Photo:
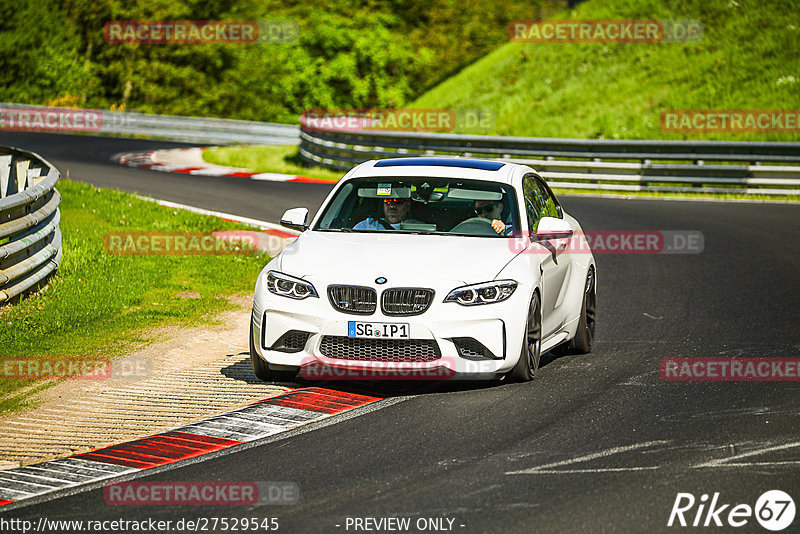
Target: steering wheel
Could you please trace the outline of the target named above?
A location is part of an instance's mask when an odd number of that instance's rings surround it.
[[[480,235],[490,235],[494,236],[498,235],[492,226],[492,220],[485,218],[476,216],[463,221],[450,230],[451,233],[460,233]]]

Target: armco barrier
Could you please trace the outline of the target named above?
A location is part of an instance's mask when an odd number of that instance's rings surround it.
[[[365,160],[393,157],[448,155],[487,157],[530,165],[555,187],[570,189],[600,189],[622,191],[700,192],[719,193],[749,193],[769,195],[800,195],[800,143],[734,142],[712,141],[632,141],[534,138],[430,133],[426,132],[344,131],[300,128],[300,157],[308,163],[338,170],[346,170]]]
[[[83,128],[82,132],[128,136],[143,136],[187,142],[200,143],[298,144],[299,127],[292,125],[239,120],[158,115],[100,110],[77,110],[69,108],[57,108],[9,103],[0,103],[0,113],[6,117],[0,129],[9,130],[33,130],[53,132],[70,133],[57,120],[51,120],[52,128],[47,125],[47,112],[52,113],[54,119],[58,113],[94,112],[98,116],[92,123],[92,128]],[[20,128],[19,111],[28,113]],[[36,128],[35,117],[44,122],[43,127]]]
[[[0,147],[0,305],[34,286],[56,270],[61,258],[61,236],[59,228],[60,213],[58,209],[61,197],[55,187],[61,175],[54,166],[36,154],[14,148]]]
[[[128,136],[137,135],[202,143],[297,144],[299,138],[301,158],[308,163],[346,171],[356,164],[370,159],[425,155],[454,155],[496,158],[530,165],[555,187],[567,189],[600,189],[624,192],[628,191],[746,193],[769,195],[800,195],[800,143],[701,141],[670,141],[563,139],[447,134],[421,132],[353,131],[299,128],[291,125],[234,120],[152,115],[97,110],[98,133]],[[51,108],[0,102],[0,117],[13,115],[19,127],[19,111],[26,110],[40,116],[49,112],[76,112],[68,108]]]

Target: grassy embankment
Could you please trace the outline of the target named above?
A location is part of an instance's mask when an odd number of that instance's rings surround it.
[[[704,40],[693,43],[506,43],[417,99],[409,107],[476,107],[493,113],[496,123],[494,133],[501,135],[601,139],[711,139],[746,141],[800,141],[800,133],[665,133],[660,126],[660,113],[667,110],[700,109],[708,110],[765,109],[797,110],[800,106],[800,25],[797,18],[797,5],[790,2],[756,2],[752,0],[691,0],[675,3],[652,0],[590,1],[580,4],[572,14],[563,13],[552,18],[599,19],[697,19],[704,24]]]
[[[506,43],[405,106],[412,108],[478,109],[494,119],[493,133],[499,135],[601,139],[707,139],[757,141],[799,141],[800,133],[667,133],[660,126],[661,111],[689,109],[800,109],[800,26],[791,3],[759,3],[751,0],[721,1],[692,0],[678,4],[647,0],[615,0],[608,2],[593,0],[580,4],[574,11],[557,14],[553,19],[699,19],[704,25],[704,36],[702,42],[678,43]],[[229,147],[206,154],[212,161],[239,165],[265,172],[282,172],[274,160],[296,161],[296,147]],[[329,178],[315,169],[307,169],[300,174]],[[719,195],[700,193],[704,197],[740,198],[739,194]],[[457,125],[456,133],[480,133]]]
[[[155,341],[150,333],[154,326],[212,323],[214,314],[232,307],[226,296],[252,293],[257,273],[269,259],[262,254],[210,255],[120,255],[106,253],[103,236],[111,232],[205,232],[247,228],[215,218],[163,207],[123,192],[101,189],[63,179],[57,186],[62,196],[60,227],[63,235],[63,258],[56,275],[44,289],[14,304],[0,307],[0,362],[23,359],[54,358],[63,361],[116,357],[131,349]],[[0,412],[22,408],[31,394],[54,382],[38,380],[14,380],[0,380]]]

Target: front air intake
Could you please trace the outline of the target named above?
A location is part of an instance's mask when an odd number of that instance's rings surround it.
[[[291,353],[295,352],[299,352],[303,350],[310,334],[310,332],[295,330],[290,330],[281,336],[273,345],[269,350]]]
[[[452,338],[452,340],[462,358],[470,360],[476,360],[499,359],[490,350],[474,338],[468,337],[461,337],[457,338]]]
[[[389,362],[414,362],[419,363],[433,361],[439,359],[441,355],[438,344],[432,339],[381,339],[353,338],[341,336],[323,336],[319,350],[325,357],[345,360]]]

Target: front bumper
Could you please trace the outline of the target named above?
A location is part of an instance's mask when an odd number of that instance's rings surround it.
[[[274,368],[301,368],[301,374],[313,379],[314,368],[341,368],[361,370],[368,373],[353,373],[352,377],[384,379],[490,378],[510,370],[516,363],[520,353],[527,312],[528,296],[520,288],[505,302],[469,307],[443,302],[445,294],[438,290],[430,307],[423,314],[412,316],[386,316],[379,310],[368,316],[342,313],[333,307],[322,292],[320,298],[309,298],[298,301],[274,295],[257,287],[251,323],[254,342],[258,355]],[[397,341],[347,337],[349,321],[409,324],[410,340]]]

